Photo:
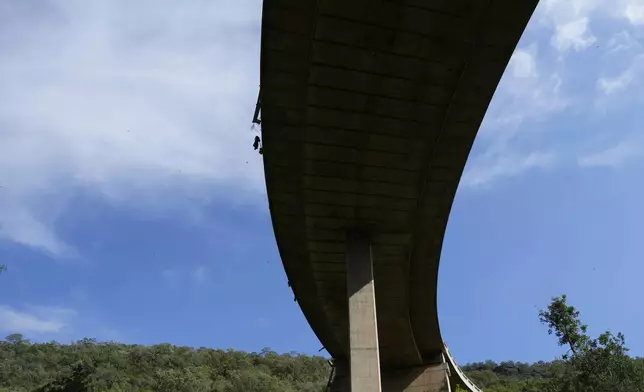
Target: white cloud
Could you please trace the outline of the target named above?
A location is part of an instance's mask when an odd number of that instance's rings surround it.
[[[612,53],[619,52],[627,51],[639,45],[631,33],[625,30],[623,30],[618,33],[613,35],[610,39],[607,45],[608,47],[608,51]]]
[[[469,159],[462,184],[471,187],[482,187],[500,179],[514,177],[524,172],[538,168],[551,168],[574,160],[578,154],[573,150],[556,147],[556,141],[568,138],[554,133],[564,131],[583,118],[608,115],[607,106],[619,105],[621,111],[638,100],[633,99],[644,73],[644,56],[639,54],[641,45],[637,40],[640,8],[644,6],[641,0],[618,0],[614,2],[603,0],[542,0],[524,38],[532,40],[531,44],[522,41],[513,56],[493,100],[476,142],[473,156]],[[600,46],[601,51],[579,53],[590,47]],[[598,135],[596,131],[588,131],[585,136],[591,139]],[[580,165],[596,161],[592,159],[580,159]],[[603,54],[610,54],[604,60],[595,57]],[[593,82],[599,95],[592,94]],[[623,93],[628,89],[632,90],[630,95]],[[566,122],[556,122],[557,117]],[[541,44],[549,41],[550,45]]]
[[[634,75],[627,70],[621,74],[613,78],[602,78],[598,79],[597,84],[599,89],[605,94],[611,94],[620,91],[624,89],[633,81]]]
[[[70,327],[71,320],[76,316],[76,312],[71,309],[55,307],[31,307],[21,310],[5,305],[0,305],[0,331],[5,334],[16,333],[23,333],[27,335],[58,334],[63,332]]]
[[[114,203],[125,203],[136,208],[165,208],[179,197],[205,200],[222,187],[234,187],[237,201],[264,192],[260,159],[250,146],[253,136],[249,129],[258,86],[259,27],[261,0],[245,0],[236,2],[195,0],[187,4],[168,0],[131,2],[123,0],[72,1],[52,0],[41,4],[12,0],[4,3],[0,11],[0,153],[0,237],[42,249],[54,255],[68,256],[74,253],[55,230],[57,220],[70,208],[69,201],[79,191],[92,193]]]
[[[631,24],[637,25],[644,24],[644,4],[639,1],[634,0],[628,4],[624,8],[624,14]]]
[[[505,178],[511,178],[529,170],[538,168],[543,169],[553,166],[556,162],[556,155],[550,152],[533,152],[523,155],[517,152],[506,151],[503,155],[484,156],[474,161],[472,165],[467,168],[460,183],[467,187],[483,187],[497,180]]]
[[[56,306],[35,306],[31,305],[19,307],[10,305],[0,305],[0,338],[13,333],[22,333],[28,339],[36,341],[43,341],[56,340],[60,342],[69,342],[86,337],[94,337],[100,340],[110,340],[121,339],[124,337],[119,332],[105,324],[104,320],[91,308],[75,308]]]
[[[74,250],[58,239],[54,232],[51,229],[51,222],[44,216],[39,219],[25,205],[18,203],[1,208],[3,215],[0,219],[0,236],[18,241],[23,244],[37,248],[57,256],[64,256],[68,257],[75,254]],[[5,202],[9,200],[6,197]]]
[[[513,77],[519,79],[531,79],[538,78],[536,63],[536,47],[526,49],[518,49],[514,52],[508,65]]]
[[[519,47],[512,56],[494,98],[482,129],[483,135],[503,133],[513,135],[525,121],[542,119],[567,107],[570,103],[562,90],[562,80],[558,72],[541,72],[537,46],[533,45]]]
[[[570,103],[561,88],[562,81],[557,72],[544,72],[540,63],[537,48],[535,44],[518,48],[512,56],[481,129],[477,142],[486,145],[482,153],[469,159],[461,184],[466,187],[480,188],[496,181],[513,177],[533,169],[551,167],[556,163],[556,154],[552,152],[531,151],[518,145],[520,140],[539,129],[527,126],[528,123],[540,122],[568,107]]]
[[[551,45],[560,52],[577,51],[584,50],[599,40],[591,29],[591,24],[598,20],[617,19],[626,19],[632,25],[639,25],[644,24],[644,4],[639,0],[617,0],[613,1],[603,0],[543,0],[538,7],[538,16],[542,24],[552,27]]]
[[[597,6],[598,2],[591,0],[545,0],[540,4],[539,13],[542,22],[552,27],[553,33],[551,39],[551,43],[554,48],[561,52],[566,52],[572,50],[579,51],[584,49],[593,44],[597,39],[590,29],[590,20],[588,16]]]
[[[589,25],[589,20],[587,17],[583,17],[555,26],[556,30],[551,42],[556,49],[561,52],[565,52],[572,49],[579,51],[585,49],[597,41],[596,37],[590,32]]]
[[[578,158],[578,165],[584,167],[596,167],[600,166],[611,167],[616,167],[626,163],[633,159],[641,156],[644,151],[641,145],[632,141],[623,141],[605,150],[588,154]]]
[[[622,72],[616,76],[612,77],[600,77],[597,81],[597,86],[604,94],[609,95],[622,91],[634,85],[640,81],[644,70],[644,55],[639,55],[634,57],[630,65]]]

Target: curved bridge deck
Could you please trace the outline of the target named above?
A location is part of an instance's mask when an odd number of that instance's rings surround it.
[[[321,342],[334,358],[341,359],[350,356],[346,255],[347,230],[357,228],[370,233],[372,253],[380,363],[383,369],[409,368],[434,362],[444,351],[436,309],[437,276],[442,240],[455,193],[474,138],[501,77],[538,0],[263,0],[260,106],[265,173],[273,225],[284,267],[302,311]]]

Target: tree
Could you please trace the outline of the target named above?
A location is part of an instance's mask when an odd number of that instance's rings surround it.
[[[20,343],[24,341],[24,337],[22,334],[18,333],[14,333],[5,337],[5,341],[12,344],[16,344]]]
[[[565,294],[560,297],[554,297],[551,302],[546,311],[542,310],[539,313],[540,321],[548,326],[548,334],[554,334],[558,339],[558,344],[561,346],[568,345],[573,355],[585,348],[589,338],[586,336],[587,326],[581,323],[579,319],[579,312],[572,306],[567,305],[567,298]],[[569,354],[564,354],[565,360]]]
[[[587,326],[581,323],[578,312],[574,307],[567,304],[567,297],[564,295],[553,298],[547,310],[539,312],[540,321],[549,327],[548,332],[557,336],[559,346],[569,345],[572,355],[565,354],[566,365],[556,378],[549,383],[548,390],[560,392],[605,392],[609,391],[628,392],[644,391],[644,373],[631,358],[627,355],[628,349],[625,344],[625,336],[620,333],[613,335],[610,331],[606,331],[597,338],[591,339],[587,334]]]

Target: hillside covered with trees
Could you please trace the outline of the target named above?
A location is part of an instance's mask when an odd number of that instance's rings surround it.
[[[180,347],[164,344],[148,347],[110,342],[102,343],[86,339],[67,345],[52,343],[34,344],[24,340],[20,335],[12,335],[0,344],[0,391],[54,391],[58,390],[81,391],[183,391],[188,392],[215,391],[276,392],[289,391],[318,392],[323,390],[329,376],[330,368],[325,358],[289,354],[279,355],[269,350],[264,350],[260,353],[249,353],[198,348]],[[85,389],[61,389],[75,383],[82,385]]]
[[[114,342],[98,342],[92,339],[83,339],[70,344],[48,343],[33,343],[16,332],[0,342],[0,392],[38,392],[53,391],[82,392],[86,391],[137,392],[320,392],[326,390],[331,370],[328,360],[324,357],[300,355],[295,353],[281,354],[265,349],[258,353],[184,347],[163,344],[152,346],[130,345]],[[530,364],[510,361],[498,363],[491,361],[468,364],[462,368],[476,384],[488,392],[644,392],[644,359],[628,357],[624,335],[607,332],[596,338],[589,337],[576,309],[568,305],[565,296],[554,298],[547,309],[539,313],[539,319],[558,340],[558,344],[568,348],[568,353],[556,361]]]
[[[325,390],[330,372],[330,366],[325,358],[293,354],[280,354],[267,350],[257,353],[250,353],[199,348],[180,347],[164,344],[147,347],[110,342],[100,343],[87,338],[68,345],[53,343],[33,344],[18,335],[13,335],[0,342],[0,391],[104,391],[215,392],[321,392]],[[542,362],[531,364],[510,361],[498,363],[487,361],[465,365],[464,369],[475,383],[486,391],[499,392],[522,391],[544,391],[545,385],[565,375],[566,361]],[[640,367],[644,366],[641,360],[633,360]],[[621,389],[630,392],[639,389]]]

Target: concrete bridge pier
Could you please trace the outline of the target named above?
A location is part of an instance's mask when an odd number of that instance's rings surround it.
[[[448,366],[442,353],[436,363],[411,368],[395,369],[382,369],[380,364],[374,277],[370,237],[367,233],[359,231],[350,231],[347,235],[346,261],[347,265],[347,289],[349,316],[349,359],[335,359],[335,377],[331,385],[331,392],[439,392],[450,391]]]
[[[347,288],[349,316],[349,346],[350,378],[351,392],[382,392],[381,381],[377,323],[374,279],[370,236],[363,232],[357,231],[348,232],[346,257],[347,269]]]

